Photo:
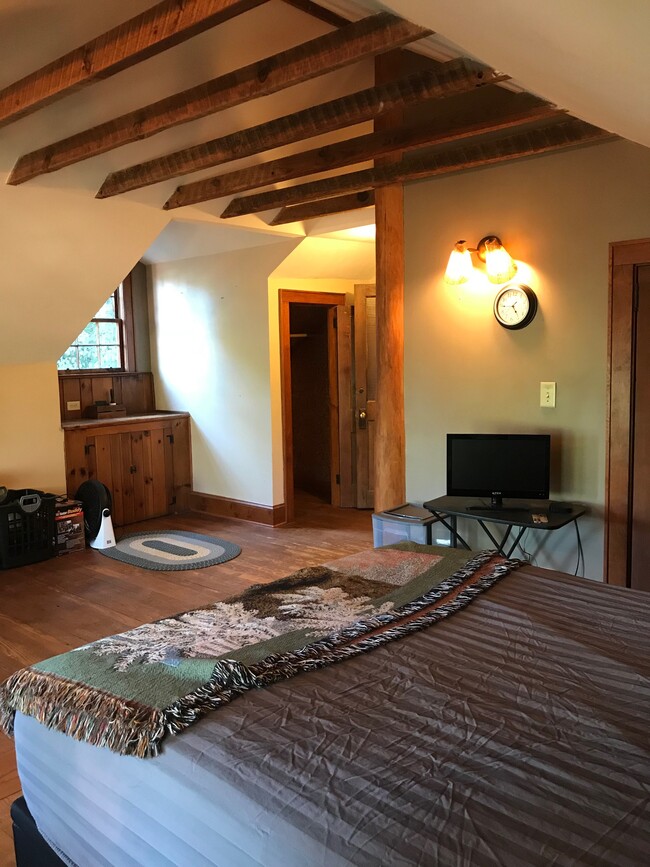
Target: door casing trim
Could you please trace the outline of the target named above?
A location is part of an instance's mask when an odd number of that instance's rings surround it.
[[[632,461],[634,440],[633,420],[634,402],[634,372],[633,368],[634,348],[634,283],[636,266],[650,263],[650,238],[610,243],[610,266],[608,328],[608,365],[607,388],[604,574],[607,583],[628,587],[630,560],[631,502],[633,477]]]
[[[294,521],[293,428],[293,415],[291,391],[290,303],[315,304],[327,307],[346,306],[346,295],[342,293],[315,292],[295,290],[279,289],[280,366],[282,409],[283,471],[284,479],[284,501],[286,512],[286,522]]]

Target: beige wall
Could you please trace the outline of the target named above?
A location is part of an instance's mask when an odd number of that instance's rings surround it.
[[[0,235],[3,253],[3,269],[0,278],[0,302],[2,306],[3,339],[0,343],[0,364],[56,361],[85,326],[109,295],[131,269],[169,219],[159,211],[129,202],[104,201],[83,198],[69,190],[9,186],[0,182]]]
[[[270,506],[284,503],[279,356],[278,296],[279,288],[352,293],[354,283],[370,279],[374,271],[374,248],[372,244],[299,238],[261,247],[149,266],[152,371],[155,375],[157,408],[190,411],[192,419],[194,489],[201,492]],[[306,277],[281,276],[305,271]],[[351,273],[348,280],[336,275],[342,271]],[[307,248],[294,258],[298,244]]]
[[[150,266],[152,358],[158,408],[189,411],[192,417],[193,486],[199,492],[268,505],[273,505],[271,411],[269,382],[268,277],[281,260],[285,258],[298,241],[286,241],[253,249]]]
[[[650,236],[650,152],[640,146],[617,142],[407,186],[405,202],[406,247],[405,374],[407,446],[407,493],[410,501],[421,501],[445,493],[445,436],[447,432],[550,432],[555,446],[552,480],[553,497],[587,503],[591,515],[580,522],[586,554],[586,574],[596,579],[602,577],[607,343],[608,242]],[[496,323],[491,309],[497,288],[481,280],[467,288],[446,286],[442,278],[450,250],[457,239],[465,238],[473,245],[487,233],[498,233],[521,267],[516,278],[535,289],[541,306],[534,322],[522,331],[506,331]],[[573,571],[575,564],[575,534],[572,527],[549,534],[532,530],[525,541],[540,565]],[[557,406],[553,410],[539,407],[539,382],[545,380],[557,381]]]
[[[54,493],[64,493],[66,487],[63,442],[60,420],[58,377],[55,363],[0,366],[0,406],[2,410],[2,423],[0,427],[0,484],[13,488],[34,488]]]

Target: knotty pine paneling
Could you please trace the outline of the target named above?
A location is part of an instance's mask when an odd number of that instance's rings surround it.
[[[115,403],[124,404],[128,415],[152,412],[155,408],[153,377],[151,373],[130,373],[116,372],[111,374],[66,373],[59,376],[61,416],[62,421],[67,421],[84,418],[86,409],[97,400],[110,400],[110,390],[113,389]],[[80,401],[80,410],[70,410],[66,407],[70,401]]]

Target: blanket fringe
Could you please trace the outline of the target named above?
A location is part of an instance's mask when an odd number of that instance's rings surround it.
[[[117,753],[142,758],[156,756],[165,735],[180,733],[208,711],[218,708],[249,689],[264,687],[292,677],[302,671],[312,671],[358,655],[422,629],[458,611],[521,564],[518,560],[500,560],[484,574],[474,577],[495,558],[494,550],[477,554],[459,570],[432,590],[396,610],[368,617],[295,651],[272,655],[250,667],[230,658],[217,661],[208,682],[163,710],[148,707],[62,677],[29,668],[17,672],[0,687],[0,727],[11,736],[16,711],[33,717],[45,726],[94,745],[106,747]]]
[[[462,589],[463,584],[496,557],[496,551],[482,551],[437,587],[417,599],[394,611],[367,618],[295,651],[271,655],[255,665],[247,666],[234,660],[222,660],[218,662],[208,683],[179,700],[164,710],[165,727],[170,734],[179,734],[206,713],[219,707],[251,688],[262,688],[290,678],[303,671],[312,671],[364,653],[389,642],[409,635],[445,618],[467,606],[471,601],[521,565],[520,559],[501,560],[472,584]],[[451,601],[428,611],[430,606],[462,587]],[[421,612],[425,613],[404,622],[404,618]]]
[[[160,743],[165,733],[163,711],[146,707],[64,678],[27,668],[16,673],[4,683],[0,692],[0,726],[5,733],[12,736],[15,714],[19,712],[33,717],[47,727],[94,745],[106,747],[116,753],[144,758],[157,755]]]

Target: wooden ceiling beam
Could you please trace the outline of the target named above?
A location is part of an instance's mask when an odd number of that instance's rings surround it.
[[[428,145],[437,145],[513,127],[563,114],[557,109],[546,104],[540,104],[497,118],[442,131],[444,127],[439,120],[417,127],[392,129],[372,133],[293,155],[188,184],[179,187],[165,204],[164,209],[172,209],[220,198],[248,190],[261,188],[276,183],[351,165],[401,152],[406,152]]]
[[[233,199],[220,217],[227,218],[294,205],[369,189],[475,168],[579,145],[598,142],[612,137],[610,133],[575,119],[571,119],[549,126],[424,155],[409,157],[399,162],[281,189]]]
[[[356,210],[368,207],[374,206],[375,198],[374,189],[346,195],[282,208],[269,224],[275,226],[295,222],[302,222],[319,217]]]
[[[252,99],[268,95],[429,35],[430,31],[387,13],[380,13],[362,20],[199,85],[25,155],[18,160],[7,182],[15,185],[153,135],[167,129],[235,106]]]
[[[508,76],[500,75],[475,62],[462,59],[448,62],[436,70],[428,70],[414,74],[400,81],[373,87],[291,114],[251,128],[112,173],[107,177],[97,195],[98,199],[108,197],[174,178],[315,136],[370,120],[400,105],[413,104],[429,99],[446,97],[484,85],[506,80]]]
[[[76,90],[128,68],[227,20],[264,3],[267,0],[166,0],[119,25],[0,91],[0,126],[19,119]]]
[[[336,27],[342,27],[351,20],[341,15],[322,6],[311,0],[283,0],[286,4],[306,13],[317,19]]]

